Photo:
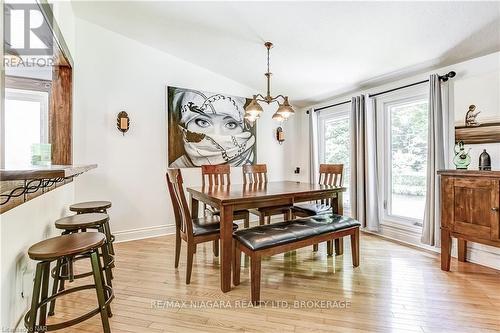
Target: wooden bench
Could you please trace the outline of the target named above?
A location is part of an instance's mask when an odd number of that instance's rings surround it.
[[[233,273],[233,282],[235,286],[240,285],[240,274],[241,252],[243,252],[250,257],[251,293],[251,299],[253,304],[258,304],[260,300],[261,257],[265,256],[269,256],[294,250],[322,242],[329,241],[346,236],[351,236],[351,243],[353,266],[355,267],[359,266],[359,231],[360,223],[354,219],[344,216],[333,214],[324,214],[321,215],[255,227],[234,232],[233,236],[234,240],[233,245],[234,250]]]

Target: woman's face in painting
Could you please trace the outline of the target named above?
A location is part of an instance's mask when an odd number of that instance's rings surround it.
[[[241,124],[232,117],[228,115],[220,114],[200,114],[195,117],[189,121],[186,125],[186,129],[192,132],[202,133],[209,135],[235,135],[239,134],[243,132],[242,124]]]

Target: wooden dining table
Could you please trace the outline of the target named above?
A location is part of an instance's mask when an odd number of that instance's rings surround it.
[[[238,210],[287,205],[292,205],[296,203],[325,199],[331,199],[332,213],[343,215],[342,196],[346,189],[342,187],[289,181],[279,181],[263,183],[220,185],[197,187],[188,187],[187,191],[191,194],[191,210],[192,218],[197,218],[199,213],[199,201],[220,210],[220,246],[221,250],[220,273],[221,291],[227,292],[231,290],[232,235],[233,231],[233,212]],[[335,242],[335,252],[339,255],[343,253],[343,240],[338,238]]]

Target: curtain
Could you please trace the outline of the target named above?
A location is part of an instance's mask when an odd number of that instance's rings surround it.
[[[377,130],[376,107],[375,100],[371,99],[367,96],[362,95],[351,98],[351,145],[352,149],[351,170],[351,182],[352,214],[354,218],[361,222],[363,228],[373,231],[379,231],[379,198],[377,154]]]
[[[314,109],[309,109],[309,148],[310,146],[309,153],[309,168],[310,172],[309,173],[310,183],[314,184],[318,182],[319,165],[318,148],[318,116]]]
[[[429,93],[429,120],[428,143],[427,166],[427,183],[426,200],[423,223],[421,242],[433,246],[440,246],[440,182],[436,172],[440,169],[444,169],[447,158],[446,153],[449,123],[449,116],[446,110],[448,108],[443,108],[443,103],[440,79],[438,74],[431,74],[429,81],[430,88]]]

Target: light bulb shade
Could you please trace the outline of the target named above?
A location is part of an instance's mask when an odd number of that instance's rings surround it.
[[[246,112],[244,118],[251,123],[255,122],[260,116],[261,115],[257,115],[257,116],[247,113]]]
[[[285,119],[289,118],[289,117],[295,113],[293,109],[288,102],[288,97],[285,97],[284,100],[283,104],[280,104],[278,110],[275,112],[280,115]]]
[[[272,119],[279,122],[283,122],[285,119],[282,115],[277,112],[273,114]]]
[[[249,105],[245,108],[245,111],[246,115],[253,116],[251,117],[258,118],[260,114],[260,113],[264,112],[263,111],[262,107],[259,105],[255,98],[253,98]]]

